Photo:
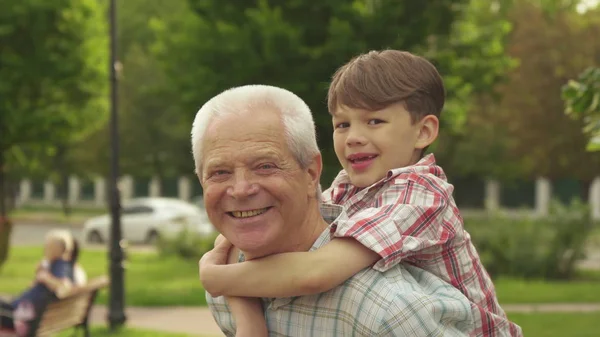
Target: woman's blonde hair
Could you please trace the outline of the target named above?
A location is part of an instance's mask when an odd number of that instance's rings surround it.
[[[46,242],[51,241],[56,241],[60,243],[63,247],[63,253],[70,252],[73,250],[73,237],[71,233],[67,230],[59,229],[54,229],[49,231],[46,235]]]

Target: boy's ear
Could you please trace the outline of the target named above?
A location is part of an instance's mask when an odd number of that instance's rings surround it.
[[[433,143],[436,139],[438,135],[439,127],[439,120],[436,116],[432,115],[426,115],[419,123],[419,132],[415,146],[416,149],[423,149],[427,147]]]

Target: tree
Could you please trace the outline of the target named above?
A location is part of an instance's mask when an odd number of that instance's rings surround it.
[[[90,126],[97,126],[106,117],[107,67],[107,44],[103,10],[97,0],[60,0],[52,1],[30,0],[5,0],[0,11],[0,98],[0,186],[0,217],[6,217],[5,177],[9,169],[7,164],[18,149],[30,146],[48,147],[57,144],[67,144],[80,138]]]
[[[355,55],[374,49],[394,48],[419,52],[429,57],[445,75],[462,72],[449,82],[454,107],[447,120],[449,125],[460,125],[465,109],[460,110],[460,103],[472,92],[465,87],[482,88],[499,73],[496,69],[504,62],[496,59],[503,52],[496,47],[497,39],[486,39],[493,33],[491,27],[479,34],[476,26],[453,26],[459,19],[471,20],[466,13],[472,8],[469,1],[393,1],[389,0],[371,1],[304,1],[300,0],[280,1],[234,1],[198,0],[189,2],[195,13],[182,16],[180,20],[157,28],[162,37],[153,49],[160,58],[173,88],[180,94],[179,109],[190,126],[194,114],[202,103],[222,90],[235,86],[256,83],[275,85],[289,89],[303,98],[312,109],[316,120],[320,147],[324,157],[325,170],[322,183],[328,184],[340,168],[333,151],[331,119],[326,109],[326,94],[329,81],[335,70]],[[489,78],[475,75],[483,70],[493,74]],[[472,0],[477,6],[484,8],[485,1]],[[500,27],[499,37],[506,33],[506,29]],[[460,34],[466,31],[471,34],[463,38]],[[487,61],[470,64],[474,59]],[[453,32],[452,43],[446,42]]]
[[[496,90],[500,98],[492,113],[482,122],[487,124],[486,128],[497,130],[492,135],[501,135],[505,138],[499,143],[503,149],[502,160],[513,167],[519,167],[523,178],[534,179],[541,176],[552,180],[575,178],[581,182],[582,189],[581,194],[586,199],[590,183],[600,170],[600,156],[584,151],[588,139],[580,132],[583,126],[581,121],[573,120],[564,115],[564,104],[561,98],[561,88],[565,83],[591,64],[597,63],[597,56],[600,51],[600,42],[597,38],[600,26],[593,22],[588,15],[582,16],[570,7],[549,12],[544,8],[528,1],[519,1],[509,13],[509,17],[514,27],[508,43],[508,54],[519,60],[519,65],[508,74],[506,82],[498,86]],[[496,141],[488,138],[490,144]]]
[[[569,116],[584,123],[583,133],[589,140],[587,146],[588,151],[600,151],[600,68],[589,68],[580,74],[577,80],[570,80],[562,89],[562,95],[566,106],[565,113]]]

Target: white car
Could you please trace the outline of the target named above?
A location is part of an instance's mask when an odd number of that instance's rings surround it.
[[[210,222],[204,209],[193,204],[175,198],[135,198],[122,203],[121,220],[121,226],[122,238],[130,242],[136,242],[155,243],[160,236],[173,237],[186,228],[190,233],[202,236],[208,236],[215,233],[215,229]],[[91,243],[100,243],[105,242],[110,238],[111,224],[111,214],[107,214],[89,219],[85,222],[82,234],[82,239]]]

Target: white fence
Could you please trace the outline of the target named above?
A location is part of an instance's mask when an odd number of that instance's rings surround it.
[[[73,205],[105,207],[107,198],[106,194],[107,190],[104,178],[96,178],[93,182],[93,197],[82,198],[82,184],[78,177],[69,177],[67,190],[69,203]],[[59,200],[56,187],[53,183],[46,181],[43,185],[43,192],[33,195],[33,184],[29,179],[21,180],[17,193],[17,206],[24,205],[40,204],[49,205],[58,204]],[[552,184],[548,179],[540,178],[535,181],[534,204],[533,213],[543,216],[547,214],[552,196]],[[486,210],[498,210],[504,208],[501,201],[502,186],[500,182],[491,180],[485,183],[484,204]],[[198,182],[189,177],[178,177],[176,185],[176,195],[171,195],[184,200],[189,200],[195,196],[194,191],[198,189]],[[593,181],[590,188],[589,201],[594,219],[600,219],[600,176]],[[130,176],[124,176],[118,181],[122,199],[126,200],[135,196],[134,178]],[[157,197],[165,194],[161,190],[162,183],[157,177],[148,181],[145,196]]]

